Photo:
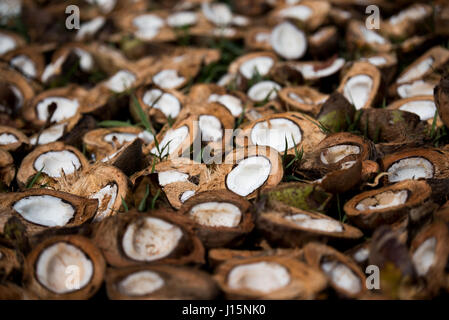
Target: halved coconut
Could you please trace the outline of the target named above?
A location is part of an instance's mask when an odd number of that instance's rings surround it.
[[[378,68],[381,72],[386,82],[387,83],[391,83],[396,75],[397,63],[397,59],[396,54],[392,53],[373,53],[360,58],[361,61],[369,62]]]
[[[194,230],[206,248],[220,247],[237,245],[243,241],[245,236],[252,231],[254,224],[249,202],[229,191],[222,190],[220,191],[208,191],[196,194],[187,200],[183,205],[179,213],[191,219],[195,223]]]
[[[359,238],[363,235],[361,231],[357,229],[318,212],[308,211],[292,207],[283,206],[276,210],[268,210],[259,214],[257,220],[257,228],[273,246],[279,245],[285,247],[301,247],[305,244],[312,241],[339,242],[346,242],[353,241]]]
[[[86,93],[85,89],[71,86],[66,88],[54,89],[43,92],[33,98],[22,110],[22,114],[25,120],[29,121],[36,127],[42,128],[47,123],[55,123],[68,122],[69,126],[73,126],[77,123],[81,116],[80,113],[84,96]],[[54,107],[54,111],[52,114],[51,112]]]
[[[291,20],[295,22],[300,24],[305,27],[309,30],[315,30],[324,23],[327,18],[330,8],[329,2],[325,1],[302,1],[297,4],[281,6],[272,12],[272,17],[276,19]]]
[[[25,76],[34,79],[40,78],[40,77],[43,72],[45,67],[45,63],[43,54],[36,48],[31,46],[27,46],[9,52],[4,56],[5,60],[9,61],[10,65],[20,72]]]
[[[266,27],[260,27],[256,26],[251,28],[245,32],[245,46],[252,50],[263,50],[261,51],[271,50],[272,48],[270,40],[271,36],[271,29]]]
[[[312,56],[320,58],[328,57],[336,52],[338,47],[338,29],[334,26],[326,26],[321,28],[313,34],[309,36],[308,41],[309,46],[309,50]]]
[[[281,86],[275,82],[266,80],[267,81],[262,81],[257,83],[251,87],[249,89],[247,93],[248,97],[252,100],[256,102],[263,102],[267,100],[268,101],[275,99],[278,95],[277,92],[281,90]]]
[[[321,107],[317,116],[316,117],[318,121],[332,132],[338,132],[342,131],[347,130],[350,125],[351,119],[355,119],[354,118],[356,114],[356,107],[347,100],[346,97],[337,91],[334,91],[324,102]]]
[[[154,75],[153,79],[153,83],[162,89],[176,89],[180,88],[186,84],[188,80],[183,75],[179,74],[177,70],[171,69],[164,69]]]
[[[0,33],[0,56],[5,54],[6,53],[24,45],[25,45],[25,40],[21,37],[15,33],[2,30]]]
[[[107,21],[105,17],[101,16],[99,16],[87,21],[82,23],[76,34],[75,39],[77,41],[81,41],[89,39],[91,37],[95,36],[105,25]]]
[[[227,108],[231,113],[233,117],[239,117],[242,113],[244,109],[243,106],[243,102],[240,96],[228,94],[219,95],[217,94],[211,94],[208,99],[208,102],[215,102],[219,103]]]
[[[18,217],[25,226],[28,233],[35,234],[46,229],[51,228],[73,227],[81,225],[91,220],[95,213],[97,206],[96,201],[76,196],[68,193],[45,189],[40,189],[34,188],[23,192],[11,193],[5,193],[0,195],[1,201],[1,208],[10,210],[1,215],[1,228],[2,230],[9,217],[13,216]]]
[[[87,151],[94,154],[96,159],[100,160],[109,155],[117,151],[127,143],[133,141],[138,138],[142,139],[145,144],[150,144],[154,139],[152,135],[148,132],[139,128],[129,126],[131,127],[104,128],[91,130],[83,136],[83,142],[85,145]]]
[[[346,251],[345,250],[345,255],[349,256],[350,257],[363,269],[365,269],[368,265],[370,253],[370,240],[368,240],[364,242]]]
[[[23,160],[17,174],[17,181],[20,187],[24,188],[31,179],[41,170],[41,179],[36,182],[35,186],[47,183],[51,186],[58,183],[57,181],[61,179],[73,179],[76,174],[88,168],[89,165],[87,160],[83,154],[77,149],[71,146],[68,146],[61,142],[55,142],[45,145],[39,146],[27,155]]]
[[[63,136],[67,129],[67,123],[59,123],[61,124],[56,124],[45,129],[30,137],[30,144],[34,146],[35,145],[42,145],[46,144],[60,140]]]
[[[401,10],[396,14],[392,16],[387,20],[382,22],[382,33],[390,37],[395,38],[403,39],[414,34],[421,24],[422,24],[432,16],[433,10],[432,6],[422,3],[417,4],[413,4],[405,9]]]
[[[366,292],[365,282],[366,278],[363,272],[353,260],[329,246],[317,243],[310,243],[304,247],[304,256],[305,260],[309,265],[322,271],[327,277],[331,286],[336,292],[340,296],[348,298],[358,298]]]
[[[345,59],[341,58],[331,57],[328,61],[320,62],[313,61],[309,62],[300,62],[292,63],[292,66],[299,71],[300,71],[306,81],[316,81],[321,79],[325,79],[335,74],[341,70],[345,63]]]
[[[30,144],[28,137],[21,131],[15,128],[6,126],[0,126],[0,149],[13,152],[17,150],[22,146]]]
[[[245,79],[249,80],[255,76],[259,75],[263,77],[268,75],[271,69],[277,61],[277,57],[274,53],[270,52],[256,52],[254,53],[250,53],[239,57],[232,62],[228,68],[228,73],[238,73],[244,77]]]
[[[29,84],[26,78],[22,76],[19,72],[12,70],[4,68],[0,68],[0,76],[2,80],[0,83],[1,92],[0,95],[0,113],[10,115],[8,116],[16,117],[19,113],[22,108],[29,103],[29,102],[35,95],[33,87]]]
[[[107,80],[104,84],[105,87],[111,91],[117,93],[121,93],[135,86],[136,83],[138,79],[137,78],[135,74],[128,70],[120,70]]]
[[[281,90],[279,94],[280,99],[286,104],[288,109],[294,111],[304,112],[313,116],[315,116],[319,113],[321,105],[325,102],[328,97],[328,95],[322,93],[308,86],[301,86],[297,87],[286,87]]]
[[[283,22],[275,27],[271,32],[270,41],[272,47],[275,52],[280,56],[285,59],[290,60],[295,60],[301,58],[305,53],[307,49],[307,40],[304,32],[297,28],[289,22]]]
[[[214,299],[218,294],[218,290],[217,286],[210,275],[203,271],[192,268],[172,266],[168,265],[135,267],[116,269],[108,269],[106,273],[106,288],[109,299],[116,300],[134,300],[187,299],[197,299],[201,300]]]
[[[347,47],[351,50],[367,48],[375,52],[390,52],[392,48],[392,44],[389,40],[378,33],[374,30],[366,28],[365,23],[361,21],[352,20],[347,27],[346,38]]]
[[[437,294],[442,286],[444,286],[446,276],[445,272],[445,268],[449,254],[449,249],[447,245],[447,241],[449,235],[447,227],[444,222],[435,222],[423,228],[421,232],[413,239],[410,248],[412,259],[416,271],[419,277],[425,278],[427,283],[426,290],[432,296]]]
[[[25,265],[25,275],[24,280],[26,287],[32,291],[41,299],[88,299],[94,295],[100,287],[103,281],[106,265],[101,253],[90,240],[78,235],[70,235],[68,236],[55,236],[46,239],[35,247],[27,257]]]
[[[401,84],[403,83],[422,79],[444,66],[449,60],[449,50],[443,48],[439,46],[430,49],[421,56],[405,69],[398,77],[396,81],[397,84]]]
[[[192,232],[190,219],[177,215],[169,211],[154,211],[150,214],[130,211],[125,215],[116,215],[103,220],[98,225],[94,231],[93,239],[95,243],[102,251],[108,263],[115,267],[122,267],[143,264],[155,263],[159,264],[163,263],[174,264],[202,263],[204,258],[204,249],[200,241]]]
[[[346,99],[354,105],[357,110],[370,107],[375,102],[378,95],[381,83],[381,75],[378,69],[370,63],[362,62],[356,62],[345,75],[342,80],[338,89],[337,90],[344,95]]]
[[[227,298],[236,299],[314,299],[320,291],[324,289],[326,285],[326,280],[322,273],[295,259],[287,257],[277,256],[268,256],[264,257],[254,257],[229,260],[218,266],[214,277],[225,294]]]
[[[201,4],[202,13],[206,19],[211,22],[217,26],[221,26],[221,27],[229,25],[232,22],[233,14],[230,8],[227,4],[223,3],[214,3],[210,4],[206,2]]]
[[[431,125],[437,111],[437,108],[434,101],[433,95],[424,95],[422,96],[418,96],[397,100],[388,106],[387,105],[387,109],[391,109],[393,110],[398,109],[404,111],[410,112],[418,115],[421,121],[427,121]],[[439,124],[441,124],[441,120],[437,118]]]
[[[5,186],[10,186],[11,183],[15,176],[16,172],[16,168],[14,164],[14,160],[10,153],[9,152],[2,149],[0,149],[0,182]]]
[[[430,80],[426,81],[420,80],[416,80],[411,82],[402,84],[397,86],[396,92],[399,97],[404,98],[409,98],[418,96],[433,95],[434,89],[437,84],[437,80]]]
[[[236,138],[236,144],[241,146],[248,145],[252,145],[265,146],[273,148],[280,153],[286,150],[290,153],[294,154],[295,148],[302,149],[307,153],[314,149],[319,142],[324,138],[324,135],[313,121],[309,117],[299,113],[290,112],[288,113],[279,113],[261,118],[243,127],[241,132]]]
[[[344,205],[344,209],[350,221],[364,229],[374,229],[383,224],[390,224],[395,222],[407,215],[411,209],[424,204],[431,197],[431,187],[424,181],[419,181],[407,180],[375,190],[360,193],[351,199]]]
[[[116,16],[114,21],[117,23],[124,32],[133,33],[135,37],[141,41],[172,41],[176,39],[176,35],[171,28],[166,26],[166,22],[165,17],[167,16],[167,12],[159,11],[154,11],[150,13],[143,13],[125,11]]]

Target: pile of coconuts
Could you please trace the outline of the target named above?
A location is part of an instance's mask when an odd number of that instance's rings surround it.
[[[8,0],[0,3],[0,299],[333,299],[434,299],[448,296],[449,286],[449,7],[446,1],[371,0],[369,9],[358,0],[174,0],[162,1],[140,0]]]

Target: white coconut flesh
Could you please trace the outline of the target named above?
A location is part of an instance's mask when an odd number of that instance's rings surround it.
[[[236,266],[229,273],[227,279],[227,285],[234,290],[249,290],[262,293],[267,294],[286,287],[290,282],[291,278],[288,270],[280,264],[272,262],[257,262],[248,264]]]
[[[385,44],[387,43],[386,39],[379,34],[369,29],[368,29],[364,26],[360,26],[360,30],[366,42],[376,45],[376,44],[380,45]]]
[[[35,196],[30,196],[22,198],[15,203],[12,208],[26,220],[36,224],[48,227],[61,227],[66,225],[75,215],[75,208],[70,204],[57,197],[46,195],[37,195]]]
[[[336,145],[325,149],[325,150],[321,152],[320,157],[321,162],[327,165],[336,163],[351,155],[356,155],[360,154],[361,150],[359,146],[352,145],[348,145],[342,144],[344,145]]]
[[[401,23],[409,19],[412,20],[418,20],[424,18],[427,14],[427,12],[425,8],[421,6],[414,6],[399,12],[397,15],[394,15],[389,18],[389,23],[393,24],[391,25],[396,25]]]
[[[133,141],[137,138],[137,134],[130,133],[126,133],[114,132],[115,133],[110,133],[104,136],[103,140],[115,146],[117,145],[119,146],[127,142],[129,142]]]
[[[266,100],[272,100],[276,98],[277,97],[277,93],[280,89],[281,91],[281,86],[278,84],[274,82],[270,81],[262,81],[252,86],[248,91],[248,96],[254,101],[258,101],[258,102]]]
[[[348,161],[341,164],[341,170],[346,170],[352,167],[356,164],[356,161]]]
[[[206,2],[202,2],[202,12],[206,19],[211,22],[218,26],[224,26],[228,25],[232,22],[233,14],[230,8],[226,4],[220,3],[216,3],[210,4]]]
[[[180,202],[183,203],[193,196],[195,195],[195,190],[186,190],[188,191],[183,192],[181,196],[180,197]]]
[[[112,11],[115,7],[117,2],[117,0],[85,0],[89,3],[93,5],[97,5],[103,12],[104,13],[108,13]]]
[[[143,97],[143,102],[148,106],[152,107],[161,111],[167,118],[170,117],[174,119],[178,116],[181,109],[181,104],[179,100],[173,95],[169,93],[165,93],[158,89],[153,89],[146,92]]]
[[[89,196],[90,199],[98,199],[98,207],[96,215],[94,221],[100,221],[111,214],[113,207],[117,197],[118,189],[117,184],[113,183],[106,186],[101,189],[95,193]]]
[[[77,32],[76,36],[76,40],[82,40],[86,37],[93,35],[101,29],[104,25],[106,21],[105,17],[100,16],[82,24]]]
[[[136,81],[137,80],[136,76],[132,73],[126,70],[120,70],[113,76],[107,80],[105,84],[108,89],[114,92],[119,93],[120,93],[132,87]]]
[[[346,99],[354,105],[357,110],[358,110],[364,107],[368,101],[374,84],[373,79],[369,76],[364,74],[360,74],[349,78],[345,83],[343,93]]]
[[[172,27],[176,27],[191,26],[197,23],[198,20],[197,15],[195,12],[183,11],[181,12],[177,12],[167,17],[167,24]]]
[[[47,82],[50,78],[50,77],[54,75],[55,72],[61,68],[64,62],[66,57],[64,56],[60,56],[56,61],[51,63],[47,65],[42,74],[41,78],[43,82]]]
[[[17,45],[15,39],[5,34],[0,33],[0,55],[2,55],[16,48]]]
[[[270,38],[270,42],[272,47],[277,54],[284,58],[288,60],[293,60],[301,58],[305,54],[307,47],[307,40],[304,32],[295,27],[294,25],[288,22],[283,22],[275,27],[272,31]]]
[[[247,17],[238,15],[234,15],[232,18],[232,24],[241,27],[248,26],[250,22],[250,21]]]
[[[74,51],[74,52],[79,58],[79,62],[80,68],[84,71],[89,71],[93,68],[94,64],[94,60],[91,54],[84,50],[79,48],[75,48]]]
[[[434,62],[434,60],[432,57],[428,57],[420,62],[415,66],[413,66],[407,70],[404,74],[397,79],[397,83],[400,83],[409,82],[413,80],[421,78],[431,69]]]
[[[266,121],[262,121],[255,124],[251,131],[251,140],[255,145],[270,146],[280,152],[290,149],[301,143],[302,139],[301,131],[298,125],[289,119],[281,118],[276,118]]]
[[[36,67],[34,63],[30,58],[25,55],[18,55],[11,59],[10,64],[21,71],[24,74],[29,77],[35,78],[37,76],[37,72]]]
[[[71,244],[64,242],[58,242],[44,249],[40,254],[36,263],[36,278],[41,284],[49,290],[58,294],[63,294],[83,289],[90,281],[94,273],[94,265],[87,255],[79,248]]]
[[[258,43],[270,43],[270,40],[271,34],[266,32],[260,32],[255,35],[255,41]]]
[[[146,145],[154,141],[154,135],[148,131],[146,130],[145,130],[138,134],[138,138],[142,139]]]
[[[217,102],[221,104],[227,108],[231,113],[234,117],[236,117],[240,116],[243,111],[242,101],[238,98],[234,96],[226,94],[225,95],[211,94],[208,99],[209,102]]]
[[[160,172],[158,174],[158,180],[160,185],[163,186],[177,182],[187,182],[189,177],[189,175],[188,174],[173,170],[168,170],[170,171],[166,171]]]
[[[283,18],[297,19],[298,20],[303,21],[303,22],[308,20],[312,15],[313,14],[313,10],[309,7],[304,5],[298,5],[296,6],[290,7],[283,9],[279,12],[279,16]]]
[[[310,216],[303,214],[298,214],[290,216],[286,216],[285,219],[292,222],[297,225],[305,229],[310,229],[325,232],[342,232],[343,228],[341,224],[337,221],[331,219],[327,219],[319,218],[315,219]]]
[[[60,151],[50,151],[42,154],[38,156],[34,162],[34,169],[38,171],[42,170],[42,172],[53,178],[59,178],[62,176],[62,172],[66,175],[71,175],[81,167],[81,163],[79,159],[76,154],[71,151],[65,150]]]
[[[435,262],[436,258],[436,246],[437,242],[435,236],[427,239],[423,242],[420,245],[413,254],[412,259],[413,262],[418,275],[422,276],[426,275],[429,270]]]
[[[63,135],[66,124],[62,123],[64,124],[60,124],[54,125],[42,131],[40,135],[39,136],[38,144],[41,145],[53,142],[59,140]],[[38,135],[34,135],[30,140],[31,144],[35,145],[37,141],[38,137]]]
[[[133,20],[133,24],[136,29],[135,35],[139,38],[146,40],[150,40],[157,36],[160,30],[165,24],[164,20],[156,15],[152,14],[146,14],[135,17]]]
[[[193,206],[190,211],[189,215],[194,221],[202,225],[212,227],[235,227],[239,225],[241,220],[242,214],[240,208],[235,205],[231,203],[221,202],[206,202]]]
[[[47,121],[49,114],[49,106],[54,103],[56,104],[56,109],[53,114],[50,120],[52,122],[59,122],[70,118],[76,115],[78,111],[79,107],[79,103],[77,99],[70,99],[62,97],[49,97],[40,101],[36,106],[37,116],[40,121]]]
[[[178,74],[177,70],[169,69],[165,70],[163,70],[157,73],[153,78],[153,82],[158,86],[161,88],[166,89],[172,89],[180,86],[184,83],[185,79],[184,77],[178,75]]]
[[[8,133],[4,133],[0,134],[0,145],[7,145],[19,142],[19,141],[15,135]]]
[[[304,78],[308,80],[318,79],[320,78],[327,77],[339,71],[343,66],[345,62],[346,61],[342,58],[336,58],[331,65],[325,68],[320,69],[316,70],[315,68],[315,64],[311,63],[305,63],[295,66],[296,69],[300,71]]]
[[[240,73],[246,78],[250,79],[256,74],[263,76],[267,75],[270,70],[274,64],[274,60],[270,57],[264,56],[260,56],[255,58],[250,59],[242,63],[239,68]]]
[[[433,91],[435,86],[436,85],[422,80],[418,80],[409,84],[405,84],[398,86],[397,90],[398,94],[401,98],[406,98],[424,95],[433,95]]]
[[[152,261],[161,259],[171,254],[173,250],[177,247],[180,240],[183,235],[182,231],[179,227],[160,219],[151,217],[147,217],[136,222],[132,223],[127,227],[122,240],[122,246],[126,255],[131,258],[138,261]]]
[[[362,286],[361,279],[348,267],[344,264],[336,261],[331,261],[329,262],[325,262],[321,264],[321,267],[324,272],[331,280],[334,285],[352,294],[357,294],[362,290]]]
[[[434,102],[430,100],[414,100],[416,101],[411,101],[403,104],[403,105],[399,107],[399,110],[406,111],[413,113],[419,116],[421,121],[422,120],[426,120],[433,119],[435,115],[436,110],[437,110]]]
[[[375,66],[382,66],[386,64],[387,63],[387,59],[385,57],[379,56],[372,56],[374,57],[364,58],[360,59],[363,61],[366,61],[370,63]]]
[[[394,207],[402,205],[406,203],[408,198],[408,190],[401,190],[399,191],[386,191],[375,195],[375,196],[364,199],[356,205],[356,209],[360,211],[369,210],[380,210]]]
[[[120,293],[129,296],[142,296],[147,295],[153,293],[163,287],[165,283],[164,279],[156,272],[148,271],[141,271],[130,274],[119,282],[117,286]]]
[[[235,36],[237,32],[236,29],[228,27],[222,28],[224,27],[219,27],[221,28],[216,28],[212,30],[212,35],[219,37],[225,37],[229,38]]]
[[[429,179],[433,177],[434,173],[434,167],[432,163],[426,159],[422,157],[412,157],[408,158],[402,159],[392,164],[387,170],[389,182],[397,182],[410,179],[418,179],[422,178]]]
[[[6,1],[0,2],[0,21],[2,24],[6,24],[10,18],[19,16],[20,15],[22,8],[22,1],[20,0],[10,0]]]
[[[204,142],[213,142],[221,140],[223,136],[223,132],[222,125],[220,121],[217,117],[210,115],[201,115],[199,118],[199,127],[201,131],[201,140]]]
[[[358,250],[357,250],[353,256],[354,259],[359,263],[366,261],[369,257],[370,253],[370,250],[367,248],[362,248]]]
[[[288,94],[288,97],[296,102],[301,103],[309,104],[311,103],[306,103],[305,100],[303,100],[300,96],[295,93],[294,94],[293,92]]]
[[[162,157],[172,154],[176,150],[180,147],[183,142],[189,137],[189,130],[187,126],[183,126],[176,129],[172,129],[168,130],[163,139],[159,143],[159,151],[156,146],[150,151],[154,154],[156,154]]]
[[[233,192],[241,196],[247,196],[263,185],[268,178],[270,174],[272,166],[270,161],[266,157],[260,156],[251,156],[239,162],[237,166],[227,175],[226,182],[227,188]]]

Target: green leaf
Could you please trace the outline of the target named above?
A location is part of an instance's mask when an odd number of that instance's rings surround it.
[[[138,211],[143,212],[146,210],[146,202],[150,192],[149,184],[146,185],[146,190],[144,196],[139,204],[138,209]]]
[[[123,197],[123,195],[121,198],[123,208],[124,206],[125,212],[126,212],[130,211],[129,210],[128,206],[126,202]]]
[[[151,205],[151,209],[155,209],[155,205],[157,200],[160,195],[160,189],[158,189],[155,195],[152,199]]]
[[[98,126],[103,127],[134,127],[134,126],[131,122],[127,121],[126,122],[122,121],[110,120],[106,120],[108,121],[102,121],[98,123]]]
[[[27,190],[28,189],[32,188],[41,175],[43,170],[45,166],[43,166],[33,177],[32,179],[27,186]]]

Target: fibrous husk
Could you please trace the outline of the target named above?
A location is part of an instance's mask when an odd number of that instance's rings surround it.
[[[3,211],[0,215],[0,225],[2,230],[10,217],[17,217],[25,225],[27,233],[32,235],[51,228],[56,229],[80,226],[92,220],[97,209],[98,201],[77,196],[69,193],[41,188],[33,188],[23,192],[7,193],[0,194],[0,207]],[[53,203],[53,208],[48,208],[47,211],[44,207],[44,201],[55,201],[59,204]],[[38,208],[32,211],[31,203],[20,205],[19,201],[33,201],[34,197],[34,204]],[[53,212],[49,209],[58,210],[57,205],[60,211]],[[18,207],[23,212],[16,211]],[[39,215],[33,217],[33,213]],[[69,212],[62,212],[63,209]],[[58,213],[62,216],[58,218]]]
[[[22,269],[19,257],[20,253],[17,252],[13,249],[0,245],[0,279],[2,282],[10,277],[13,273],[18,271]],[[1,292],[1,288],[0,291]]]
[[[449,125],[449,78],[446,76],[441,79],[439,83],[434,89],[434,101],[436,105],[438,112],[439,116],[444,124],[447,126]]]
[[[254,257],[228,260],[217,267],[214,278],[225,293],[226,297],[232,299],[313,299],[326,287],[326,281],[324,275],[315,269],[293,258],[278,256],[266,256],[258,257]],[[267,274],[260,271],[256,272],[248,270],[248,274],[242,275],[241,288],[234,288],[229,284],[230,274],[237,268],[246,266],[260,268],[266,267],[274,269],[270,278],[271,281],[267,282]],[[283,273],[283,279],[279,279],[273,275],[277,273]],[[281,281],[285,282],[278,284],[270,282]],[[259,290],[248,288],[251,285]],[[265,288],[270,285],[276,289]],[[284,280],[288,276],[288,282]],[[265,291],[261,291],[260,288]]]
[[[241,243],[252,230],[254,226],[254,219],[250,203],[242,197],[238,196],[231,192],[226,190],[218,191],[206,191],[195,195],[188,199],[180,209],[179,214],[184,215],[194,221],[194,231],[203,243],[206,248],[235,246]]]
[[[344,209],[350,221],[361,228],[373,230],[383,224],[391,224],[406,216],[412,209],[426,204],[431,195],[431,187],[424,181],[420,181],[406,180],[395,184],[371,191],[362,192],[351,199],[344,205]]]
[[[176,214],[168,210],[161,210],[148,213],[143,213],[135,211],[130,211],[124,214],[119,214],[105,219],[98,224],[93,232],[93,241],[102,251],[107,262],[114,267],[124,267],[148,264],[166,264],[182,265],[194,263],[199,264],[204,263],[204,249],[202,243],[193,233],[191,220]],[[155,221],[170,225],[171,229],[179,230],[181,233],[181,237],[177,239],[177,242],[165,256],[153,258],[149,260],[144,259],[136,260],[132,258],[125,253],[123,243],[126,232],[131,226],[137,229],[131,240],[135,242],[136,250],[140,250],[142,254],[157,255],[159,252],[152,252],[152,248],[159,244],[157,238],[148,238],[149,243],[138,245],[145,239],[138,233],[145,232],[144,227],[151,228],[151,225],[147,225],[146,221]],[[154,237],[163,237],[168,234],[154,232]]]
[[[0,299],[3,300],[36,300],[37,298],[34,294],[27,290],[11,282],[8,282],[0,284]]]
[[[0,181],[3,186],[10,186],[10,185],[14,178],[16,173],[16,168],[14,164],[14,160],[10,153],[2,149],[0,149]]]
[[[94,295],[100,287],[103,281],[106,265],[103,257],[99,249],[87,238],[77,235],[49,237],[37,245],[26,258],[24,279],[25,287],[37,295],[40,299],[60,300],[61,299],[65,300],[69,299],[73,300],[88,299]],[[92,273],[90,277],[82,287],[79,281],[76,277],[82,277],[87,270],[80,270],[81,265],[65,265],[64,256],[70,256],[74,252],[67,252],[67,245],[82,252],[83,258],[91,262]],[[51,279],[58,276],[67,277],[58,281],[63,281],[66,287],[63,293],[59,293],[51,289],[41,282],[43,277],[51,277],[47,280],[49,285],[55,285],[56,278]],[[39,269],[39,262],[46,250],[51,250],[55,245],[58,250],[66,250],[66,252],[54,252],[47,263],[46,270]],[[72,260],[78,258],[72,256]],[[68,267],[75,267],[70,269]],[[42,271],[46,272],[41,274]]]
[[[109,298],[113,300],[169,300],[188,299],[199,300],[214,299],[218,294],[218,288],[211,276],[203,271],[192,268],[167,265],[156,265],[152,266],[121,268],[116,269],[110,268],[106,270],[106,289]],[[139,276],[142,277],[139,282]]]
[[[315,116],[320,112],[322,104],[326,101],[329,96],[318,91],[308,86],[302,86],[294,87],[290,86],[284,88],[279,92],[279,96],[286,106],[287,110],[302,112]]]

